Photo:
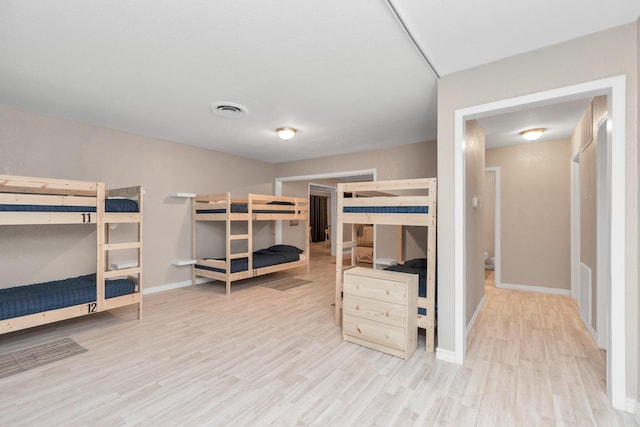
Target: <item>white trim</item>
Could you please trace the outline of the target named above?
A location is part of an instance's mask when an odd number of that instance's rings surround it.
[[[497,288],[501,282],[501,207],[501,171],[500,167],[486,167],[485,172],[494,172],[494,262],[494,281]]]
[[[466,328],[466,332],[467,336],[468,336],[480,313],[486,301],[486,293],[482,298],[475,311]]]
[[[625,407],[626,412],[633,414],[636,422],[640,425],[640,401],[637,400],[632,398],[627,398],[626,405],[626,409]]]
[[[436,359],[439,360],[452,363],[459,364],[460,364],[457,359],[457,357],[456,352],[451,351],[443,349],[438,347],[437,349],[436,347]]]
[[[625,127],[626,79],[623,75],[588,82],[455,110],[454,133],[454,257],[453,265],[454,282],[455,350],[456,360],[462,363],[466,355],[465,342],[465,291],[464,260],[465,248],[464,235],[466,226],[463,214],[465,206],[464,193],[464,121],[488,116],[514,108],[530,104],[538,106],[606,94],[608,95],[610,117],[612,121],[611,210],[611,306],[617,309],[610,311],[611,320],[610,325],[611,334],[607,362],[608,373],[607,378],[608,394],[614,408],[623,410],[626,405],[626,309],[625,305],[626,285],[626,246],[625,235],[626,217],[625,206],[626,202],[625,161],[626,139]]]
[[[580,264],[580,150],[572,156],[570,163],[570,188],[570,261],[571,293],[571,298],[578,302],[579,296]]]
[[[465,115],[464,110],[455,110],[454,176],[454,234],[453,238],[454,244],[454,313],[455,319],[454,323],[455,345],[454,356],[455,362],[462,365],[466,356],[465,311],[466,304],[465,243],[466,226],[464,213],[465,209],[465,140]]]
[[[571,293],[569,289],[563,289],[539,286],[518,284],[502,283],[496,288],[522,291],[540,293],[552,294],[566,296],[571,296]]]
[[[625,153],[626,149],[625,118],[625,76],[611,78],[608,86],[612,88],[612,95],[609,99],[609,110],[612,121],[611,158],[611,237],[610,250],[611,264],[611,295],[609,303],[616,310],[610,310],[610,320],[609,327],[611,332],[609,349],[607,361],[608,371],[612,373],[607,379],[610,386],[610,397],[614,408],[621,409],[626,401],[626,327],[625,323],[626,313],[626,211],[626,184]]]
[[[590,334],[595,345],[597,342],[597,334],[595,330],[593,328],[587,318],[586,320],[581,311],[579,309],[578,312],[583,323],[585,327]]]
[[[149,287],[145,287],[143,290],[143,295],[158,293],[190,286],[192,285],[192,280],[187,280],[185,281],[177,282],[165,284],[157,286]],[[203,278],[196,278],[196,285],[204,283],[211,281],[211,279]]]
[[[608,298],[610,286],[610,277],[609,268],[610,260],[608,256],[611,252],[609,247],[610,239],[608,226],[611,222],[608,217],[610,212],[609,195],[610,191],[609,172],[608,168],[610,163],[610,133],[607,129],[608,117],[606,114],[596,125],[596,130],[593,140],[596,144],[596,195],[597,199],[596,214],[596,290],[595,299],[597,342],[598,348],[607,349],[609,332],[608,325],[609,312]],[[606,134],[601,139],[601,129]]]

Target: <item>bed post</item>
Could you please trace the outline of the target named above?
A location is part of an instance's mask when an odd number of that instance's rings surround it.
[[[337,202],[336,233],[336,282],[335,297],[334,322],[337,326],[341,326],[342,322],[342,312],[343,266],[343,227],[342,218],[344,193],[343,184],[338,184],[337,189]]]
[[[104,183],[98,182],[96,185],[96,227],[97,228],[96,247],[97,252],[96,257],[96,312],[99,312],[103,310],[105,294],[105,249],[104,245],[105,241],[105,219],[104,215],[105,209],[105,187]]]
[[[226,270],[225,268],[226,274],[226,295],[230,297],[231,291],[231,228],[231,210],[232,206],[231,199],[231,194],[229,191],[226,195],[226,217],[225,221],[226,229]],[[249,239],[253,238],[249,234]]]
[[[429,213],[431,219],[427,227],[427,308],[426,350],[430,352],[435,352],[435,304],[436,294],[435,290],[436,284],[436,246],[437,212],[437,179],[432,177],[429,181],[428,201]]]
[[[142,298],[143,290],[143,221],[144,210],[143,208],[144,190],[142,186],[138,186],[138,203],[140,216],[140,220],[138,224],[138,242],[140,243],[140,247],[138,249],[138,265],[139,269],[138,278],[138,292],[140,293],[140,297],[138,305],[138,320],[142,320],[143,302]]]
[[[197,196],[191,198],[191,216],[192,220],[191,229],[191,260],[197,260],[196,247],[196,229],[197,227],[196,214]],[[196,283],[196,273],[195,271],[196,267],[196,263],[191,265],[191,274],[192,286],[195,287]]]

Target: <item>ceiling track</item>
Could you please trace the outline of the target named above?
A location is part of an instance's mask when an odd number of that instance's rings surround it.
[[[411,33],[397,10],[393,4],[391,0],[385,0],[391,11],[414,46],[423,58],[437,78],[437,79],[441,79],[439,74],[427,56],[419,45],[416,40]]]

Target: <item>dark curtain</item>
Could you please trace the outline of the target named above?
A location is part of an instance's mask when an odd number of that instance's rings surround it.
[[[320,242],[324,241],[325,235],[325,230],[327,226],[327,197],[323,196],[311,195],[311,219],[310,223],[311,229],[311,238],[312,242]]]

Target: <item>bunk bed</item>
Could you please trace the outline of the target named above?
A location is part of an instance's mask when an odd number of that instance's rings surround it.
[[[142,236],[143,189],[139,186],[106,190],[104,183],[16,176],[0,175],[0,226],[72,224],[96,229],[96,273],[72,278],[28,285],[0,288],[0,334],[6,333],[130,305],[137,305],[139,320],[142,315]],[[127,263],[111,263],[116,251],[135,251],[137,260]],[[135,237],[118,235],[118,243],[114,242],[115,228],[119,224],[134,224]],[[129,264],[124,268],[117,268],[124,264]]]
[[[433,353],[435,346],[435,333],[436,321],[435,317],[436,295],[435,283],[436,257],[437,179],[432,178],[349,183],[338,184],[337,201],[336,254],[343,254],[345,250],[351,250],[351,266],[356,265],[356,226],[360,224],[389,225],[396,225],[401,232],[403,226],[427,226],[426,259],[423,264],[420,260],[413,260],[405,266],[402,254],[402,242],[398,242],[398,266],[391,267],[390,270],[403,271],[420,275],[418,303],[417,326],[426,330],[426,350]],[[343,274],[345,269],[343,256],[339,255],[336,258],[335,321],[337,325],[342,325]],[[345,242],[343,224],[352,224],[351,239]]]
[[[230,295],[232,282],[271,273],[305,266],[309,269],[309,200],[305,198],[251,194],[245,199],[232,198],[230,193],[196,195],[193,199],[192,206],[192,259],[196,260],[192,268],[192,282],[195,287],[196,277],[202,277],[226,282],[226,294]],[[290,221],[301,226],[305,234],[305,249],[289,245],[276,245],[263,249],[253,251],[253,221]],[[196,225],[200,222],[225,222],[225,257],[217,259],[207,258],[198,258],[196,249],[197,229]],[[246,233],[236,234],[232,233],[232,223],[246,223]],[[245,242],[242,251],[236,252],[232,247],[233,242]]]

